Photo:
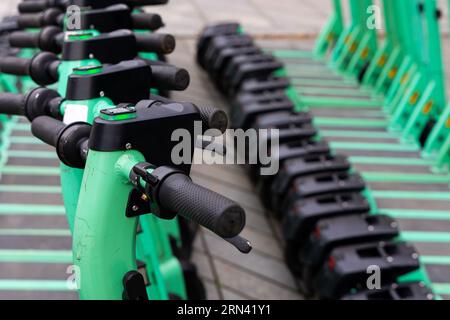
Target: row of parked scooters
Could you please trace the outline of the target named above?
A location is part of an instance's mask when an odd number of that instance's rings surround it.
[[[261,49],[249,35],[245,34],[238,23],[222,23],[206,27],[200,36],[197,47],[197,62],[208,73],[218,89],[227,97],[230,103],[231,127],[235,129],[278,129],[279,150],[275,156],[279,156],[280,170],[276,175],[259,175],[262,164],[248,165],[248,172],[264,205],[281,221],[285,247],[285,260],[298,282],[299,288],[305,296],[326,299],[388,299],[392,300],[415,299],[434,299],[436,295],[428,288],[429,283],[414,247],[403,240],[396,221],[389,216],[379,213],[362,177],[354,170],[346,157],[333,152],[314,126],[312,115],[300,109],[295,89],[291,85],[281,62],[269,53]],[[370,276],[377,271],[380,275],[378,287]]]
[[[29,0],[19,4],[19,15],[2,23],[10,47],[0,59],[0,70],[4,92],[0,93],[0,113],[25,117],[32,123],[31,130],[34,136],[54,147],[61,162],[61,190],[69,226],[73,239],[73,259],[79,271],[77,282],[80,299],[205,299],[205,291],[194,265],[190,260],[197,224],[202,225],[245,253],[251,249],[248,242],[238,236],[245,224],[245,212],[238,204],[218,194],[193,183],[189,177],[192,162],[176,164],[170,156],[176,143],[170,139],[174,130],[184,128],[192,134],[191,160],[196,146],[206,146],[194,128],[194,122],[201,121],[204,129],[214,128],[224,132],[228,119],[224,112],[212,107],[203,108],[188,102],[171,101],[169,97],[171,90],[185,90],[191,80],[186,70],[166,63],[164,57],[176,48],[173,35],[154,32],[165,25],[159,15],[144,12],[140,6],[165,4],[168,0]],[[67,23],[73,18],[73,4],[80,9],[72,24]]]

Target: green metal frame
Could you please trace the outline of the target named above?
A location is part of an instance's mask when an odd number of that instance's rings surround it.
[[[343,16],[342,13],[341,0],[333,0],[334,10],[332,16],[330,17],[318,38],[315,45],[314,54],[317,58],[324,58],[327,53],[334,47],[344,28]]]
[[[146,160],[138,151],[112,152],[97,152],[90,149],[83,179],[77,211],[73,236],[73,253],[74,263],[78,268],[77,283],[81,299],[122,299],[123,287],[123,277],[128,271],[137,270],[136,261],[137,244],[136,237],[138,218],[127,218],[124,214],[128,200],[128,195],[133,187],[129,179],[129,174],[135,164]],[[155,271],[156,288],[158,288],[162,297],[167,299],[167,292],[161,292],[165,286],[162,275]],[[171,284],[177,286],[182,295],[186,296],[183,279],[179,278]],[[143,251],[142,256],[148,255],[157,261],[157,257],[151,256],[156,250]],[[104,190],[100,193],[93,190]]]

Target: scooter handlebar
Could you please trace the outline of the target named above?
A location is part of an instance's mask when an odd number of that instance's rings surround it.
[[[51,5],[50,1],[46,0],[35,0],[33,1],[24,1],[18,4],[18,11],[21,13],[34,13],[42,11],[50,7]]]
[[[30,71],[30,69],[31,59],[9,56],[7,57],[3,57],[0,61],[0,72],[8,74],[10,74],[22,76],[29,75]]]
[[[152,71],[152,79],[151,86],[158,89],[163,90],[175,90],[180,91],[184,90],[189,86],[190,80],[190,76],[187,70],[173,66],[169,65],[151,65]]]
[[[135,33],[138,51],[143,52],[153,52],[159,54],[169,54],[173,52],[175,48],[176,44],[175,38],[169,34],[161,34],[157,33],[151,34],[143,34]]]
[[[15,115],[24,115],[25,101],[26,100],[25,96],[21,94],[5,93],[0,93],[0,113],[2,114]]]
[[[33,13],[42,11],[50,7],[58,7],[63,8],[65,1],[43,0],[33,0],[31,1],[23,1],[18,5],[18,9],[20,13]],[[123,2],[134,7],[147,6],[167,4],[169,0],[124,0]]]
[[[133,27],[136,29],[142,29],[154,31],[164,26],[164,24],[160,15],[159,14],[143,13],[133,13],[132,16]]]
[[[51,8],[39,13],[31,13],[23,14],[18,16],[17,21],[18,26],[22,29],[29,28],[39,28],[43,27],[47,25],[58,25],[60,16],[63,15],[62,11],[56,8]]]
[[[223,238],[232,238],[238,235],[243,229],[245,225],[245,212],[243,208],[233,201],[217,193],[203,187],[195,183],[186,175],[182,173],[175,173],[168,176],[161,184],[158,194],[158,200],[162,208],[173,211],[186,218],[196,222],[210,230]]]
[[[37,32],[16,31],[16,32],[11,33],[9,37],[9,42],[12,47],[23,48],[38,48],[39,44],[40,33],[38,32]]]
[[[226,113],[222,110],[215,107],[197,107],[199,111],[202,121],[203,127],[207,129],[217,129],[223,134],[228,127],[228,117]]]
[[[57,146],[58,139],[60,132],[67,126],[61,121],[48,116],[41,116],[36,118],[32,121],[31,130],[32,134],[36,137],[44,142],[49,145],[55,147]]]
[[[161,5],[166,4],[170,1],[168,0],[127,0],[129,1],[125,1],[130,5],[135,6],[146,6]]]
[[[23,48],[37,48],[43,51],[49,51],[55,53],[61,53],[61,43],[58,41],[62,34],[62,30],[58,27],[54,26],[48,26],[43,28],[40,32],[34,32],[18,31],[14,32],[9,35],[9,42],[12,47]]]

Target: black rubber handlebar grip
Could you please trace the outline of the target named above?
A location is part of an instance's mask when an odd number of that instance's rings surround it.
[[[61,121],[55,119],[48,116],[41,116],[36,118],[32,121],[31,130],[32,134],[39,139],[48,144],[56,148],[56,146],[60,132],[64,129],[66,125]]]
[[[158,5],[167,4],[169,0],[129,0],[125,2],[133,6],[147,6]]]
[[[42,11],[46,9],[51,5],[49,1],[47,0],[35,0],[33,1],[25,1],[18,4],[18,11],[21,13],[33,13]]]
[[[19,13],[33,13],[42,11],[50,7],[58,6],[59,7],[65,3],[63,1],[59,5],[57,1],[47,0],[36,0],[28,1],[29,0],[19,3],[18,7]],[[122,2],[136,7],[143,6],[160,5],[168,3],[168,0],[125,0]],[[118,1],[113,1],[116,2]]]
[[[132,14],[132,20],[134,29],[141,29],[150,30],[154,31],[164,26],[164,24],[160,15],[156,14],[144,13],[134,13],[136,14]]]
[[[61,10],[54,8],[50,8],[42,12],[30,14],[23,14],[18,16],[17,21],[19,28],[40,28],[47,25],[57,25],[59,20],[58,18],[63,14]]]
[[[0,93],[0,113],[2,114],[15,115],[24,115],[25,101],[26,100],[24,95],[20,94],[4,93]]]
[[[31,32],[21,31],[17,31],[12,33],[9,35],[9,42],[12,47],[23,48],[38,48],[39,44],[40,32]]]
[[[203,126],[205,130],[210,129],[218,129],[223,134],[228,127],[228,116],[224,111],[214,107],[198,107],[200,115],[202,120]]]
[[[43,26],[43,24],[42,13],[37,13],[33,14],[24,14],[19,16],[17,22],[19,27],[22,28],[39,28]]]
[[[169,54],[173,52],[175,48],[176,44],[175,38],[169,34],[161,34],[157,33],[151,34],[143,34],[135,33],[137,43],[137,47],[138,51],[143,52],[153,52],[159,54]]]
[[[184,217],[200,224],[223,238],[231,238],[236,236],[241,232],[245,225],[245,212],[243,208],[233,201],[221,195],[194,183],[187,175],[180,173],[174,173],[166,178],[161,184],[158,195],[159,203],[165,208],[173,211]]]
[[[17,23],[17,21],[2,21],[0,24],[0,34],[8,33],[16,31],[20,28],[19,27]]]
[[[173,66],[167,65],[152,65],[152,77],[151,86],[158,89],[165,90],[175,90],[180,91],[185,90],[189,86],[190,80],[190,76],[187,70]]]
[[[23,76],[25,75],[29,75],[30,71],[30,69],[31,59],[21,58],[9,56],[7,57],[3,57],[0,61],[0,72],[10,74]]]
[[[61,28],[54,26],[47,26],[42,28],[40,32],[32,32],[20,31],[14,32],[9,35],[9,42],[12,47],[23,48],[37,48],[43,51],[49,51],[55,53],[61,53],[61,43],[58,41],[63,35]]]

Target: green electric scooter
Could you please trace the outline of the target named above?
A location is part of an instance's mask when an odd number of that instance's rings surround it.
[[[218,120],[213,109],[200,109],[191,104],[172,102],[167,104],[156,100],[144,100],[135,105],[124,104],[111,109],[104,109],[95,120],[92,127],[85,123],[74,123],[67,126],[55,119],[48,117],[37,117],[32,124],[32,131],[35,136],[56,147],[60,159],[70,166],[86,168],[76,216],[73,241],[74,261],[78,268],[78,282],[81,299],[147,299],[145,278],[136,271],[135,252],[138,216],[151,212],[161,219],[170,219],[179,214],[195,221],[224,238],[242,252],[247,253],[251,248],[248,241],[238,236],[245,223],[245,211],[232,201],[193,183],[188,176],[190,168],[190,163],[175,165],[171,159],[172,148],[178,143],[170,140],[173,131],[181,128],[191,133],[191,157],[196,139],[194,125],[195,121],[201,121],[204,129],[222,127],[223,119]]]

